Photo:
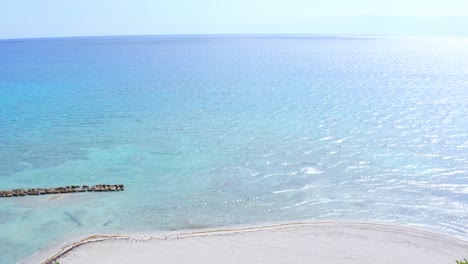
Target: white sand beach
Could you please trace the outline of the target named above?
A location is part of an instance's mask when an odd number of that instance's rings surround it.
[[[54,256],[45,261],[36,259],[36,263],[40,262],[47,263],[57,260],[60,264],[109,263],[250,263],[345,263],[351,264],[384,263],[413,264],[417,263],[432,264],[454,263],[458,259],[468,258],[468,242],[438,234],[401,226],[371,223],[343,222],[303,222],[254,227],[249,227],[230,229],[183,231],[146,235],[93,236],[63,248]]]

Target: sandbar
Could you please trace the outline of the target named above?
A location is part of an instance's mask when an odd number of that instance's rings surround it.
[[[277,224],[262,226],[176,231],[147,235],[142,234],[102,236],[97,235],[86,238],[61,248],[57,253],[46,260],[43,259],[35,263],[53,263],[58,260],[60,264],[109,263],[194,263],[199,264],[224,263],[313,263],[366,264],[385,263],[412,264],[416,263],[433,264],[451,263],[468,257],[468,241],[404,226],[374,223],[346,222],[300,222]]]

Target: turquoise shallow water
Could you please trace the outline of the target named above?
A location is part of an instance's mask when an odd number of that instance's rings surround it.
[[[107,183],[124,183],[126,192],[74,194],[57,199],[47,196],[0,200],[0,263],[14,263],[54,241],[82,233],[152,231],[306,219],[369,220],[408,224],[462,238],[468,239],[468,39],[420,38],[373,38],[285,36],[158,36],[15,40],[0,40],[0,189]]]

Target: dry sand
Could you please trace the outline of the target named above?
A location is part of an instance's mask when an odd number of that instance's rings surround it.
[[[63,249],[58,253],[60,264],[119,263],[201,263],[205,264],[214,263],[303,263],[376,264],[395,263],[454,264],[456,259],[468,258],[468,242],[433,233],[400,226],[369,223],[317,222],[306,222],[257,227],[217,230],[210,230],[164,233],[156,235],[138,235],[109,237],[97,236],[80,241]]]

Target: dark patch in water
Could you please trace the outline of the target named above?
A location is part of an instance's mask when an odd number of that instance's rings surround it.
[[[69,219],[73,222],[77,224],[77,226],[82,227],[83,227],[83,226],[80,220],[75,216],[70,213],[65,211],[64,214],[69,217]]]
[[[5,224],[14,221],[15,217],[15,215],[8,210],[0,210],[0,224]]]

